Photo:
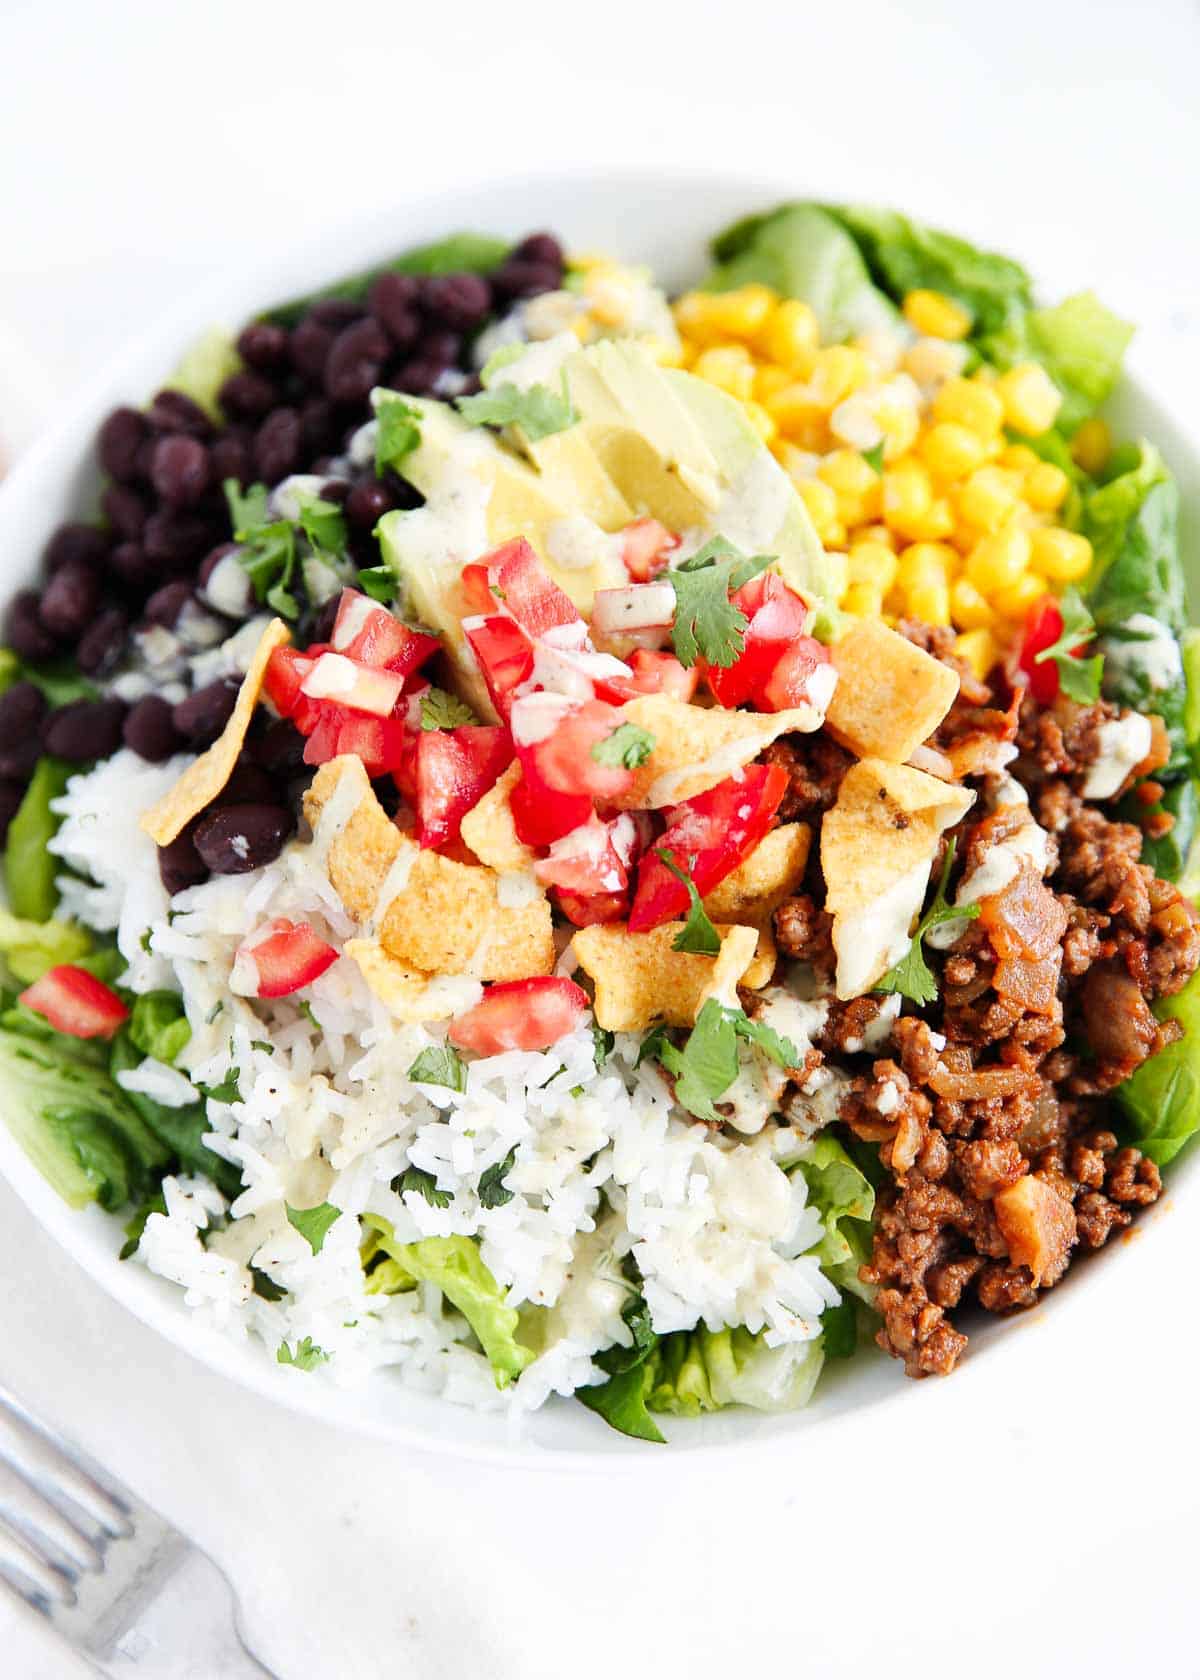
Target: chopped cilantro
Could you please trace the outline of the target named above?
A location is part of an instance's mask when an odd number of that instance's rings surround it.
[[[388,565],[380,565],[373,567],[360,569],[357,574],[358,585],[369,597],[384,604],[389,604],[395,599],[397,592],[397,577]]]
[[[450,1045],[429,1047],[420,1053],[408,1070],[407,1078],[416,1083],[440,1085],[460,1093],[466,1090],[466,1071],[465,1066],[458,1054]]]
[[[712,997],[704,1005],[684,1046],[675,1045],[663,1028],[655,1028],[643,1043],[638,1061],[651,1054],[675,1077],[675,1099],[698,1118],[716,1123],[722,1119],[714,1105],[723,1092],[734,1082],[738,1073],[737,1041],[743,1037],[784,1068],[798,1067],[802,1057],[796,1046],[767,1026],[746,1016],[742,1010],[728,1007]]]
[[[484,365],[480,373],[481,384],[486,388],[491,386],[496,374],[504,368],[521,359],[529,348],[528,343],[523,341],[504,345],[496,350]]]
[[[398,397],[391,396],[381,399],[376,411],[375,473],[380,478],[388,468],[397,469],[402,461],[418,447],[421,437],[421,413]]]
[[[298,1001],[298,1006],[301,1012],[314,1028],[321,1030],[321,1026],[314,1012],[310,1002],[306,998]]]
[[[472,423],[496,426],[517,425],[531,443],[564,430],[575,424],[578,418],[571,402],[564,374],[561,393],[555,393],[548,386],[537,384],[524,391],[508,381],[471,396],[458,398],[455,403],[460,412]]]
[[[407,1193],[419,1194],[432,1206],[443,1209],[451,1205],[452,1198],[450,1194],[438,1189],[434,1175],[423,1169],[410,1165],[397,1182],[400,1195]]]
[[[504,1159],[487,1168],[480,1177],[478,1185],[478,1195],[481,1206],[489,1209],[501,1206],[512,1200],[514,1192],[503,1185],[503,1180],[514,1164],[516,1149],[512,1149]]]
[[[243,495],[236,479],[230,478],[222,482],[238,552],[237,559],[250,578],[256,600],[271,607],[280,616],[294,620],[300,615],[301,603],[291,587],[301,555],[296,535],[299,528],[313,552],[338,556],[344,551],[347,539],[344,517],[338,505],[315,497],[303,498],[297,520],[269,517],[269,493],[264,485],[254,484]]]
[[[598,763],[606,766],[633,769],[640,768],[647,760],[655,747],[655,736],[632,722],[623,722],[615,727],[606,738],[593,744],[589,755]]]
[[[274,1045],[267,1041],[259,1040],[251,1040],[251,1047],[264,1053],[273,1055],[275,1049]]]
[[[593,1025],[592,1030],[594,1049],[594,1058],[596,1070],[600,1071],[605,1064],[615,1042],[615,1035],[610,1031]]]
[[[939,883],[933,901],[922,916],[906,953],[881,979],[873,989],[878,992],[897,993],[920,1005],[931,1003],[937,998],[937,982],[924,956],[923,939],[933,927],[958,920],[968,920],[978,916],[981,907],[977,903],[958,906],[948,904],[945,895],[957,844],[953,839],[948,846]]]
[[[300,503],[300,526],[315,551],[339,556],[346,548],[347,534],[345,518],[338,504],[326,501],[318,497],[304,497]]]
[[[718,535],[688,560],[663,575],[675,590],[676,606],[672,636],[675,651],[682,664],[690,668],[701,658],[711,665],[726,669],[736,663],[743,650],[747,619],[728,597],[770,564],[772,556],[760,556],[748,559],[722,537]]]
[[[655,848],[656,855],[673,876],[682,883],[688,894],[690,907],[686,923],[672,943],[672,950],[714,956],[720,953],[721,940],[705,909],[699,894],[689,874],[677,865],[670,849]],[[695,859],[688,859],[689,868],[694,867]]]
[[[320,1253],[329,1229],[341,1215],[342,1210],[326,1202],[306,1209],[297,1209],[285,1203],[287,1221],[307,1240],[314,1255]]]
[[[239,1080],[239,1069],[232,1066],[224,1079],[215,1086],[202,1086],[206,1099],[228,1104],[241,1100]]]
[[[330,1356],[326,1351],[312,1341],[311,1337],[306,1336],[297,1343],[294,1354],[290,1345],[285,1341],[280,1343],[276,1357],[279,1364],[292,1366],[308,1373],[329,1360]]]
[[[286,1297],[288,1293],[286,1289],[274,1282],[267,1273],[259,1268],[250,1266],[253,1292],[261,1298],[270,1302],[276,1302]]]
[[[479,720],[471,708],[454,694],[433,686],[420,699],[420,728],[425,731],[479,724]]]
[[[861,451],[862,457],[872,468],[878,474],[883,474],[884,442],[881,438],[881,441],[870,448]]]
[[[1098,654],[1090,658],[1083,658],[1080,652],[1081,647],[1094,639],[1096,631],[1094,622],[1078,590],[1070,586],[1059,599],[1059,607],[1063,621],[1063,630],[1055,642],[1035,655],[1035,663],[1040,664],[1053,660],[1058,670],[1060,686],[1064,694],[1079,703],[1088,704],[1099,698],[1104,656]]]

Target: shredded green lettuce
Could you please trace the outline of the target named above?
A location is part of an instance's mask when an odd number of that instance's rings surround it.
[[[37,923],[49,922],[60,896],[55,882],[60,862],[47,848],[59,825],[59,819],[51,810],[51,803],[65,792],[67,782],[74,771],[72,766],[60,760],[44,757],[38,761],[21,803],[9,826],[4,858],[5,880],[11,911],[17,917]]]
[[[53,920],[40,922],[19,918],[0,908],[0,953],[12,977],[23,985],[29,985],[51,968],[66,963],[75,963],[92,949],[92,940],[86,930],[71,922]]]
[[[1170,1161],[1200,1128],[1200,973],[1195,974],[1176,996],[1160,999],[1152,1006],[1159,1020],[1177,1019],[1184,1028],[1183,1036],[1147,1060],[1115,1092],[1125,1112],[1134,1143],[1160,1166]]]

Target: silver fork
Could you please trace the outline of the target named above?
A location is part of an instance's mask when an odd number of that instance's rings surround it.
[[[228,1578],[206,1554],[76,1447],[33,1417],[16,1397],[0,1385],[0,1577],[102,1673],[120,1680],[278,1680],[245,1647],[237,1626],[238,1606]]]

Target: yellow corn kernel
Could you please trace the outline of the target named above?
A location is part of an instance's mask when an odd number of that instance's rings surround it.
[[[765,404],[780,391],[794,383],[794,375],[785,368],[771,363],[757,365],[755,373],[753,397],[761,404]]]
[[[847,588],[840,603],[846,612],[859,616],[876,618],[882,616],[883,604],[883,593],[866,581],[852,581]]]
[[[912,542],[923,541],[940,542],[953,536],[956,523],[953,507],[946,497],[935,497],[924,512],[897,523],[896,529]]]
[[[1075,434],[1070,445],[1072,458],[1086,472],[1092,475],[1098,475],[1108,463],[1112,448],[1110,430],[1102,418],[1096,416],[1082,422]]]
[[[676,323],[680,331],[709,343],[728,338],[750,338],[757,332],[772,310],[777,297],[767,286],[751,284],[732,291],[721,293],[691,292],[680,298],[674,308]]]
[[[830,411],[869,379],[869,367],[862,352],[847,345],[833,345],[816,352],[808,382],[816,406],[826,412]]]
[[[763,406],[756,401],[744,399],[743,405],[746,416],[764,441],[769,444],[774,438],[778,430],[776,422]]]
[[[873,543],[881,544],[894,550],[898,547],[896,535],[889,527],[882,523],[877,522],[872,524],[864,526],[855,533],[855,542],[862,542],[869,541]]]
[[[988,601],[974,584],[967,577],[959,577],[951,586],[951,617],[955,625],[964,631],[988,627],[995,622],[995,613]]]
[[[996,382],[996,392],[1002,401],[1006,422],[1016,430],[1030,436],[1039,436],[1052,426],[1062,402],[1062,395],[1042,366],[1036,362],[1020,364],[1004,373]]]
[[[799,299],[787,299],[777,304],[769,313],[758,333],[757,341],[760,348],[770,359],[796,376],[807,377],[811,371],[819,344],[819,330],[816,316],[810,305]]]
[[[895,583],[898,571],[898,559],[892,549],[876,540],[855,541],[850,550],[848,560],[849,575],[852,583],[865,584],[877,589],[882,598]]]
[[[999,396],[985,385],[974,379],[954,378],[946,381],[935,396],[933,408],[935,420],[957,423],[974,432],[986,441],[990,441],[1000,429],[1005,413],[1004,406]]]
[[[903,532],[907,525],[927,512],[933,499],[933,491],[929,473],[919,461],[908,457],[885,470],[883,477],[883,519],[888,525]]]
[[[879,403],[875,410],[875,420],[883,434],[884,460],[889,464],[905,456],[913,447],[917,439],[920,424],[918,412],[914,406],[900,403],[894,404]]]
[[[945,294],[933,290],[919,289],[907,294],[903,300],[903,314],[915,331],[924,336],[955,341],[965,338],[970,330],[971,316],[961,305]]]
[[[1083,535],[1058,527],[1051,526],[1034,530],[1031,534],[1031,565],[1056,582],[1076,582],[1086,576],[1092,565],[1093,554],[1091,542]]]
[[[1069,491],[1070,483],[1066,473],[1051,462],[1040,461],[1028,472],[1023,489],[1024,497],[1031,507],[1042,512],[1054,511],[1061,506]]]
[[[741,345],[724,345],[705,350],[694,363],[692,371],[695,375],[717,386],[742,401],[749,399],[753,394],[755,370],[748,351]]]
[[[965,569],[968,579],[988,598],[1015,585],[1029,565],[1032,541],[1028,532],[1014,524],[980,539],[968,555]]]
[[[910,593],[915,588],[924,584],[948,582],[952,568],[957,557],[946,545],[930,541],[917,541],[902,549],[898,558],[897,582],[903,592]]]
[[[949,625],[951,621],[950,612],[950,595],[948,586],[943,583],[921,583],[907,594],[907,607],[909,614],[931,625]]]
[[[840,525],[835,494],[829,486],[817,478],[805,478],[796,483],[797,491],[808,512],[818,536],[826,546],[833,546],[834,534]]]
[[[933,386],[960,374],[967,358],[967,346],[935,338],[921,338],[906,351],[903,360],[903,367],[920,386]]]
[[[1015,472],[1024,477],[1039,464],[1039,458],[1029,446],[1022,444],[1011,444],[1002,448],[996,457],[998,465],[1007,470]]]
[[[1003,617],[1013,621],[1023,620],[1033,605],[1047,593],[1046,579],[1033,570],[1027,570],[1011,585],[995,592],[993,599],[998,610]]]
[[[958,493],[958,505],[961,516],[971,526],[983,533],[993,532],[1012,517],[1016,509],[1019,486],[1013,475],[993,465],[985,465],[970,474]]]
[[[1000,657],[1000,650],[995,638],[987,627],[973,627],[955,639],[955,651],[971,668],[977,679],[984,680]]]
[[[832,452],[824,458],[818,470],[818,476],[833,489],[839,499],[856,500],[869,498],[879,491],[880,476],[858,450],[842,448]]]
[[[958,423],[946,421],[938,423],[931,427],[921,440],[920,454],[936,478],[949,479],[962,477],[984,463],[985,445],[979,434]]]

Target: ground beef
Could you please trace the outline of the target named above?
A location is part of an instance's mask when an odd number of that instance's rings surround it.
[[[770,744],[763,753],[764,762],[780,766],[789,773],[789,786],[779,809],[779,816],[782,821],[802,820],[815,821],[834,804],[842,780],[854,757],[823,731],[812,734],[787,735]]]
[[[832,977],[836,964],[831,935],[832,917],[818,906],[810,895],[802,894],[784,900],[774,912],[773,923],[777,945],[782,957],[812,964],[819,974],[827,980]]]

